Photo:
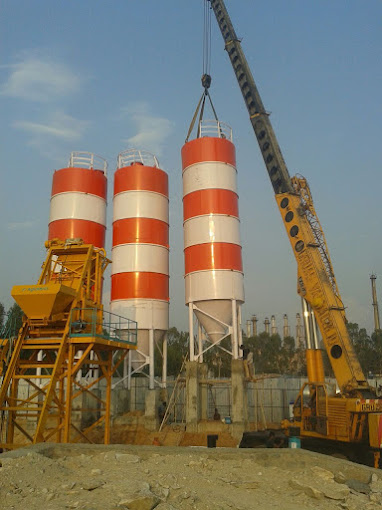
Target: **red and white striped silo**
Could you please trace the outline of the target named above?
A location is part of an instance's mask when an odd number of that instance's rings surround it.
[[[202,121],[198,131],[199,137],[186,143],[182,148],[184,232],[185,278],[185,300],[189,310],[190,338],[193,338],[193,314],[195,313],[199,324],[204,330],[210,342],[216,345],[230,334],[232,341],[232,355],[234,359],[238,358],[241,341],[241,306],[244,301],[244,293],[237,186],[236,181],[237,174],[234,148],[231,128],[217,121]],[[199,353],[195,355],[194,342],[190,342],[190,359],[203,358],[203,349],[199,339]]]
[[[138,324],[138,340],[137,351],[131,351],[133,371],[141,371],[145,365],[149,365],[150,381],[150,389],[154,384],[154,343],[162,340],[168,329],[169,317],[169,246],[168,242],[169,224],[168,176],[159,166],[157,159],[147,152],[133,149],[120,153],[118,157],[118,168],[114,176],[113,234],[111,292],[111,312],[135,320]]]
[[[70,157],[68,167],[55,171],[53,175],[48,239],[58,238],[64,241],[70,238],[80,238],[87,244],[91,244],[102,249],[105,244],[107,195],[107,164],[105,160],[91,153],[73,152]]]

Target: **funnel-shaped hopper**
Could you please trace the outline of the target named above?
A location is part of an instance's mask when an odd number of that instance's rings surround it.
[[[47,319],[51,316],[64,311],[67,307],[74,299],[77,294],[76,290],[70,287],[57,283],[52,284],[40,285],[20,285],[12,287],[11,295],[29,319]]]
[[[131,349],[130,354],[132,365],[132,369],[140,372],[139,368],[146,363],[150,353],[149,344],[149,338],[150,332],[146,329],[138,329],[137,342],[137,350]],[[160,343],[163,339],[165,331],[161,330],[154,330],[154,340],[155,344]],[[124,330],[117,330],[118,337],[124,340],[131,340],[128,331],[124,332]]]
[[[218,342],[220,339],[228,333],[228,329],[224,324],[228,326],[232,325],[232,300],[210,300],[208,301],[200,301],[195,303],[199,310],[195,310],[195,314],[203,327],[212,343]]]

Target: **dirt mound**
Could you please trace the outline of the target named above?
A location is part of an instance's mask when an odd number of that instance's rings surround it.
[[[382,476],[379,471],[345,461],[301,450],[255,450],[109,445],[40,445],[1,455],[0,481],[1,509],[56,510],[72,509],[95,510],[115,510],[119,509],[144,510],[218,510],[281,509],[285,510],[312,509],[376,510],[382,508]]]
[[[227,426],[219,422],[201,422],[201,427],[206,431],[202,433],[188,433],[185,429],[185,425],[176,423],[166,424],[160,432],[153,432],[146,429],[144,425],[145,421],[143,413],[138,411],[134,413],[129,412],[119,417],[115,420],[111,429],[111,444],[138,445],[149,445],[158,444],[162,446],[207,446],[207,436],[210,434],[217,434],[218,438],[216,447],[237,447],[238,441],[231,436],[227,429]],[[104,427],[99,427],[90,434],[92,441],[96,444],[102,444],[104,437]]]

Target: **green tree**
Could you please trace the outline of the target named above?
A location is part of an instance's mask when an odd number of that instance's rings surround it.
[[[373,373],[374,375],[378,375],[382,374],[382,330],[377,330],[372,333],[370,341],[372,348],[372,352],[373,354],[370,358],[370,365],[369,371]]]
[[[176,377],[180,372],[183,362],[184,357],[188,355],[189,349],[189,332],[178,331],[174,326],[167,331],[167,375]],[[162,372],[162,357],[158,347],[157,346],[155,354],[155,371],[156,375],[160,375]]]
[[[279,370],[281,374],[290,374],[297,373],[298,367],[298,360],[295,355],[295,339],[290,336],[284,338],[282,344],[279,355]]]
[[[8,312],[9,316],[12,317],[12,323],[14,330],[14,334],[18,335],[17,334],[19,330],[22,326],[23,320],[23,312],[19,305],[16,303],[14,303]]]
[[[3,326],[5,322],[5,316],[6,316],[4,304],[0,303],[0,331],[1,331]]]
[[[290,336],[282,340],[279,334],[269,336],[269,333],[263,332],[258,335],[244,340],[244,345],[252,351],[254,356],[255,373],[268,373],[291,374],[306,375],[306,367],[305,350],[295,348],[295,339]]]
[[[288,336],[283,339],[283,346],[287,351],[288,352],[293,353],[295,350],[295,340],[293,337],[289,336]]]
[[[6,334],[12,336],[17,336],[18,332],[22,325],[23,312],[17,303],[14,303],[6,314],[4,305],[0,302],[0,334]]]
[[[375,371],[375,365],[379,364],[380,355],[378,355],[377,349],[378,345],[373,343],[372,339],[369,336],[365,328],[359,328],[358,323],[348,323],[347,326],[348,332],[358,359],[366,376],[371,371]]]
[[[214,375],[212,376],[222,378],[229,377],[231,373],[231,362],[232,358],[230,354],[221,349],[217,347],[218,348],[212,348],[204,354],[204,362],[207,363],[209,371]],[[231,350],[231,338],[230,336],[222,340],[220,344],[224,349]]]
[[[254,358],[255,373],[275,373],[279,371],[279,357],[281,349],[281,339],[279,335],[274,335],[270,336],[267,332],[261,332],[258,336],[252,337],[243,342],[253,352]]]
[[[287,337],[282,341],[278,334],[271,336],[267,333],[263,332],[257,336],[248,338],[243,337],[243,344],[253,352],[255,374],[266,373],[293,374],[306,374],[305,350],[295,348],[295,341],[293,337]],[[180,371],[184,357],[188,357],[189,349],[189,334],[173,327],[168,331],[167,364],[167,371],[169,376],[177,376]],[[204,355],[204,360],[214,377],[229,377],[231,373],[231,355],[220,348],[211,348]],[[157,346],[155,356],[155,372],[158,377],[162,371],[162,356]],[[231,347],[231,338],[227,337],[219,345],[229,351]]]

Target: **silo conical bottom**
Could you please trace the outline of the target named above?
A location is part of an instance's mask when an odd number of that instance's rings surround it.
[[[144,363],[146,363],[146,356],[149,356],[149,330],[145,329],[146,330],[138,330],[137,341],[137,350],[131,350],[131,360],[133,369],[137,368]],[[163,338],[165,331],[161,330],[154,330],[154,342],[161,342]]]
[[[199,310],[194,310],[199,322],[205,331],[212,343],[218,342],[220,339],[228,333],[227,327],[220,323],[222,322],[230,326],[232,325],[232,300],[211,300],[209,301],[199,301],[194,303]],[[202,311],[210,315],[210,316],[205,315]]]

